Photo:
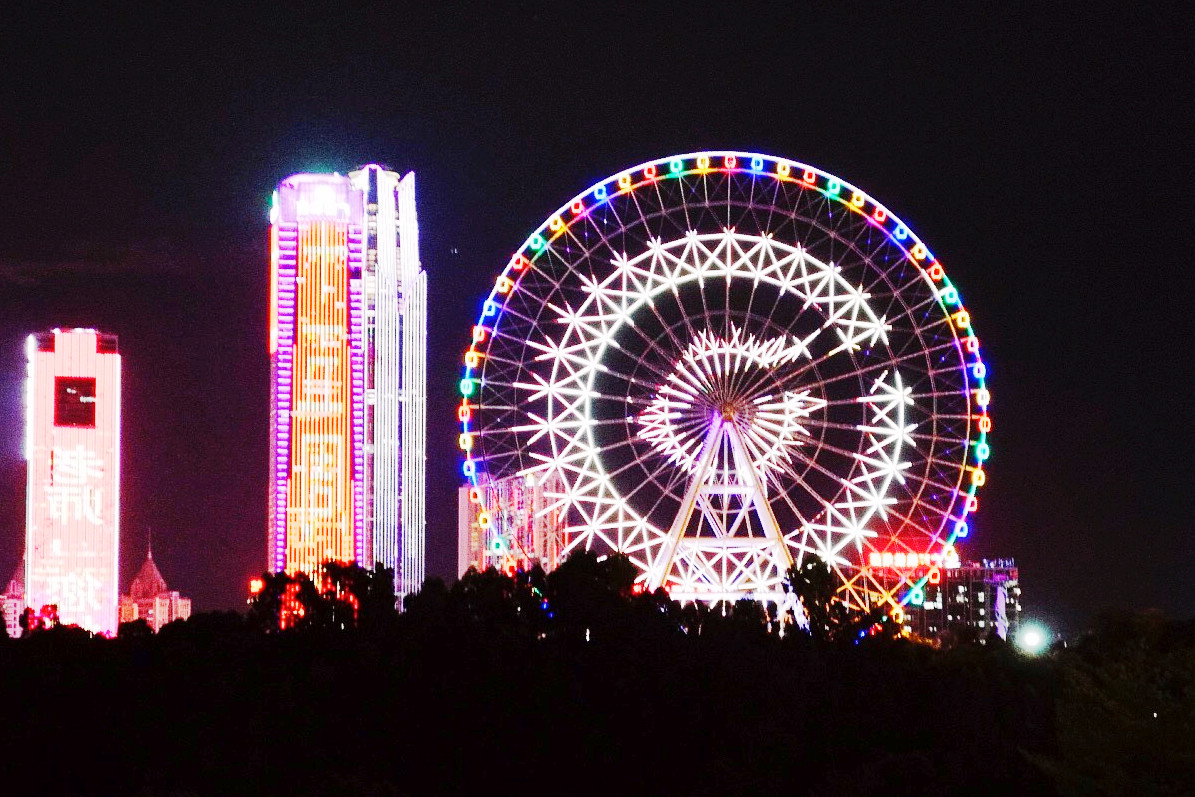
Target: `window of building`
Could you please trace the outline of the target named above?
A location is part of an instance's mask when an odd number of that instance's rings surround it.
[[[79,377],[55,377],[54,426],[69,427],[94,428],[96,415],[96,379]]]

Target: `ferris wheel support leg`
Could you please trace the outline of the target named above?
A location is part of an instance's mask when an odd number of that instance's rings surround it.
[[[671,568],[680,540],[688,526],[695,508],[698,496],[716,457],[724,431],[724,424],[720,418],[714,418],[704,441],[697,470],[691,480],[678,512],[674,519],[660,554],[647,580],[648,591],[653,592],[663,585]]]
[[[752,493],[752,501],[765,535],[772,540],[779,555],[777,560],[784,564],[785,571],[793,565],[793,558],[785,542],[774,513],[765,495],[762,482],[749,457],[738,430],[733,424],[727,424],[727,433],[735,457],[739,478],[747,481]]]

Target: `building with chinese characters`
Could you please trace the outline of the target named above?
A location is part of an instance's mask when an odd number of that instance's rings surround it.
[[[121,367],[116,337],[88,329],[57,330],[29,336],[27,343],[26,425],[27,493],[25,573],[25,604],[35,608],[56,604],[61,623],[78,625],[95,633],[114,634],[117,628],[120,492]]]
[[[394,569],[399,595],[418,589],[424,577],[425,543],[426,355],[426,273],[419,264],[414,174],[402,176],[371,165],[349,174],[297,174],[280,182],[271,207],[269,348],[272,378],[267,566],[273,571],[314,573],[325,560],[354,561],[368,567],[377,562]]]
[[[122,624],[143,618],[155,633],[172,620],[185,620],[190,617],[192,608],[191,600],[181,596],[178,591],[170,589],[153,559],[152,548],[148,548],[146,560],[130,584],[129,594],[121,597],[119,611],[119,619]]]

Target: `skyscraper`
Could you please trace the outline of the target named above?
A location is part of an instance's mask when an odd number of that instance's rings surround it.
[[[271,467],[269,565],[272,570],[313,574],[324,560],[359,561],[364,559],[363,404],[363,359],[360,310],[363,257],[362,198],[346,178],[336,175],[295,175],[280,183],[272,210],[270,346],[273,395],[271,418]]]
[[[399,595],[419,589],[425,576],[426,398],[426,274],[419,261],[414,172],[402,177],[371,164],[350,174],[353,185],[362,192],[365,205],[365,276],[362,289],[365,344],[365,517],[368,562],[379,561],[395,570]]]
[[[72,329],[30,336],[27,345],[28,364],[26,457],[28,462],[25,573],[26,605],[36,608],[55,603],[62,624],[77,624],[96,633],[115,634],[117,627],[120,473],[121,363],[116,337],[87,329]]]
[[[356,561],[368,567],[377,560],[394,569],[400,594],[416,588],[424,577],[425,484],[426,274],[419,265],[413,173],[403,177],[370,165],[348,176],[301,174],[285,179],[277,188],[271,213],[271,292],[269,345],[272,365],[271,465],[268,561],[271,570],[313,573],[324,560]]]

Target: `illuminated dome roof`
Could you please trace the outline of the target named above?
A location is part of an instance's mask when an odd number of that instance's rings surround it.
[[[130,597],[134,600],[153,598],[162,593],[169,591],[164,579],[153,560],[151,548],[147,552],[147,559],[130,585]]]

